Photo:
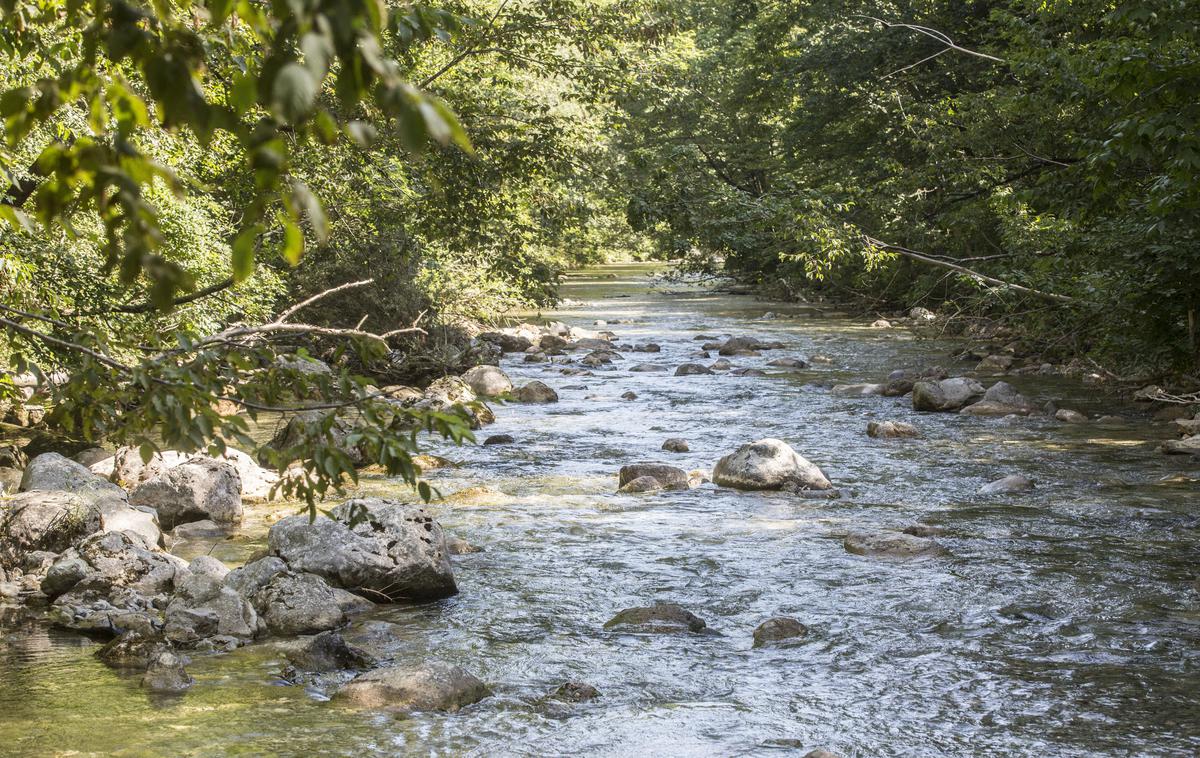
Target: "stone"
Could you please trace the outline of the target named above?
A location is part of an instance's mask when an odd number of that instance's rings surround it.
[[[656,353],[661,352],[661,346],[656,343],[646,343],[642,344],[635,344],[633,348],[633,352]]]
[[[937,317],[935,313],[926,308],[918,306],[910,309],[908,316],[915,321],[931,321],[936,320]]]
[[[520,353],[530,348],[533,344],[529,338],[520,334],[502,331],[484,332],[479,335],[479,339],[495,344],[505,353]]]
[[[919,430],[914,426],[905,422],[889,421],[875,422],[868,422],[867,431],[868,436],[881,439],[894,438],[917,438],[921,436]]]
[[[702,619],[678,605],[670,603],[660,603],[652,606],[627,608],[619,612],[604,625],[604,629],[625,632],[664,634],[689,632],[699,633],[708,626]]]
[[[662,449],[670,452],[683,453],[689,452],[690,449],[687,441],[681,438],[670,438],[663,442]]]
[[[1163,443],[1161,447],[1161,451],[1166,454],[1173,455],[1185,455],[1200,456],[1200,435],[1195,435],[1183,439],[1175,440],[1169,440]]]
[[[374,664],[374,658],[365,651],[348,643],[337,631],[326,631],[315,635],[286,650],[284,655],[295,668],[309,672],[330,672],[353,669],[362,669]]]
[[[888,329],[892,327],[892,325],[888,320],[880,318],[871,323],[870,327],[874,329]]]
[[[0,565],[15,566],[26,553],[39,550],[60,553],[70,548],[80,540],[101,529],[100,511],[87,497],[67,492],[28,491],[0,504]]]
[[[224,577],[224,584],[232,589],[243,597],[250,598],[272,581],[274,577],[289,570],[287,564],[277,556],[267,556],[247,563],[242,566],[231,571]]]
[[[629,481],[619,486],[619,492],[628,494],[632,494],[656,491],[664,489],[664,484],[654,477],[650,476],[640,476]]]
[[[221,460],[196,458],[169,469],[162,474],[139,485],[130,493],[130,505],[155,508],[162,527],[170,529],[179,524],[191,521],[208,520],[229,524],[240,522],[243,512],[240,477],[235,467]]]
[[[77,560],[84,563],[84,578],[112,587],[126,587],[144,595],[151,596],[171,591],[177,576],[187,572],[186,564],[177,557],[152,549],[141,536],[130,532],[100,532],[87,537],[75,547],[63,553],[50,568],[46,578],[56,575],[59,585],[65,584],[64,577],[78,574]],[[59,566],[66,562],[71,562],[72,568]],[[59,593],[45,592],[52,599]]]
[[[165,650],[157,653],[149,663],[148,667],[141,681],[142,686],[153,691],[165,693],[178,693],[187,690],[194,682],[193,678],[189,675],[184,667],[184,660],[173,652]]]
[[[967,406],[961,409],[960,413],[969,415],[986,416],[1028,415],[1036,410],[1033,404],[1006,382],[1001,381],[988,388],[979,402]]]
[[[674,374],[676,376],[709,375],[715,373],[710,369],[700,364],[694,363],[688,363],[678,366]]]
[[[276,359],[276,365],[280,368],[309,376],[329,376],[333,374],[332,368],[324,362],[309,355],[279,355]]]
[[[276,575],[253,596],[253,603],[270,633],[283,636],[310,634],[331,630],[345,624],[346,618],[338,593],[346,591],[333,589],[320,577],[313,574],[284,572]]]
[[[877,532],[861,532],[848,535],[843,542],[846,551],[857,555],[901,558],[932,555],[941,552],[941,548],[934,540],[909,534],[899,531],[884,530]]]
[[[778,439],[768,438],[743,445],[736,451],[720,459],[713,471],[713,481],[720,486],[746,490],[833,490],[832,485],[821,469],[798,454],[786,443]]]
[[[648,477],[655,479],[662,488],[670,490],[688,490],[688,473],[682,469],[664,464],[648,463],[638,463],[624,466],[619,470],[619,487],[623,488],[636,479]]]
[[[123,497],[124,493],[120,487],[96,475],[87,467],[57,453],[50,452],[38,455],[30,461],[23,474],[20,486],[21,491],[62,491],[74,493],[107,494]]]
[[[169,643],[157,636],[148,636],[135,632],[126,632],[109,641],[96,651],[96,657],[108,666],[119,669],[132,669],[145,671],[151,663],[161,653],[172,649]]]
[[[752,377],[764,377],[768,375],[765,372],[760,369],[745,367],[734,369],[729,372],[731,376]]]
[[[562,684],[550,695],[551,699],[573,703],[580,703],[592,700],[600,696],[599,690],[592,685],[582,682],[569,681]]]
[[[486,365],[479,365],[470,369],[461,376],[462,379],[476,395],[486,397],[495,397],[511,392],[513,388],[512,383],[506,373],[496,366]]]
[[[200,556],[189,565],[187,571],[176,577],[175,591],[164,612],[164,637],[173,642],[192,646],[202,639],[220,635],[240,639],[253,639],[259,628],[259,619],[255,609],[249,601],[224,581],[230,572],[224,565],[208,556]]]
[[[838,754],[823,748],[816,748],[805,754],[802,758],[843,758]]]
[[[971,378],[956,377],[937,381],[918,381],[914,383],[912,393],[913,410],[921,411],[948,412],[957,411],[982,397],[985,392],[983,386]]]
[[[925,524],[914,524],[904,527],[901,531],[908,534],[919,537],[934,537],[946,534],[946,529],[936,526]]]
[[[435,660],[431,660],[417,665],[399,664],[370,671],[358,676],[335,694],[334,699],[355,706],[373,709],[401,711],[431,711],[456,712],[491,695],[491,691],[484,682],[458,666]]]
[[[453,535],[447,535],[446,538],[447,549],[450,555],[462,555],[481,552],[484,552],[484,549],[475,545],[460,537]]]
[[[518,402],[534,404],[542,404],[558,402],[559,398],[556,392],[551,388],[545,384],[534,379],[516,390],[515,397]]]
[[[721,358],[714,362],[709,368],[713,371],[728,371],[733,368],[733,364],[727,359]],[[706,355],[702,357],[708,357]]]
[[[291,516],[276,523],[268,532],[268,545],[272,554],[282,559],[293,571],[313,573],[324,578],[333,585],[381,602],[436,599],[454,595],[457,591],[442,529],[425,508],[390,500],[364,498],[346,501],[332,510],[333,518],[319,517],[310,523],[307,515]]]
[[[1080,412],[1070,409],[1062,408],[1055,411],[1054,417],[1061,422],[1071,424],[1078,424],[1087,423],[1088,419],[1087,416]]]
[[[1005,494],[1027,491],[1034,488],[1034,482],[1027,477],[1021,474],[1013,474],[991,482],[981,487],[977,492],[984,495]]]
[[[899,369],[891,372],[884,384],[883,396],[898,397],[906,395],[913,391],[914,386],[917,381],[940,381],[947,378],[945,370],[939,367],[911,369]]]
[[[539,352],[535,352],[531,353],[527,353],[524,357],[522,362],[526,363],[539,363],[548,362],[549,358],[546,354]]]
[[[631,391],[625,391],[620,397],[625,400],[634,400],[638,398],[638,396],[635,392]]]
[[[205,520],[190,522],[176,526],[171,532],[172,539],[176,541],[192,541],[224,537],[230,533],[231,526],[227,524],[219,524],[211,520]]]
[[[804,369],[809,367],[809,363],[803,359],[797,358],[780,358],[768,362],[767,365],[771,367],[781,368]]]
[[[773,617],[760,624],[753,632],[753,647],[758,648],[794,642],[805,638],[809,632],[808,628],[796,619],[789,617]]]
[[[666,371],[667,367],[657,364],[641,363],[633,366],[628,369],[630,372],[645,373]]]
[[[991,372],[1003,372],[1008,370],[1013,366],[1015,359],[1012,355],[1002,354],[991,354],[982,359],[977,365],[975,370],[982,373]]]
[[[780,349],[784,347],[783,343],[775,342],[767,343],[752,337],[732,337],[724,342],[711,348],[706,345],[703,349],[717,349],[719,355],[729,357],[740,355],[755,355],[759,350]]]
[[[516,441],[512,435],[507,434],[498,434],[487,437],[483,442],[484,446],[510,444]]]
[[[852,397],[865,396],[882,395],[884,391],[884,385],[875,383],[860,383],[858,384],[839,384],[832,387],[830,393],[837,396]]]

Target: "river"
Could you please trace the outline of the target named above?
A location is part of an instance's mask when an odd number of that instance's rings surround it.
[[[460,465],[430,475],[446,499],[433,506],[443,527],[486,550],[454,558],[460,595],[427,605],[382,607],[351,630],[364,638],[385,629],[400,660],[436,657],[460,664],[492,685],[496,695],[457,714],[419,714],[405,718],[338,707],[320,686],[289,686],[279,678],[284,662],[275,644],[259,643],[222,656],[192,655],[193,688],[179,698],[154,698],[94,659],[95,642],[0,610],[0,753],[144,755],[799,755],[820,745],[846,756],[1192,756],[1200,751],[1200,504],[1196,458],[1162,456],[1156,448],[1169,432],[1070,379],[1013,377],[1025,394],[1086,412],[1125,413],[1124,423],[1068,425],[1040,416],[1014,420],[913,412],[907,398],[832,396],[834,383],[879,381],[893,368],[933,363],[968,371],[948,357],[950,345],[819,311],[676,285],[653,286],[645,266],[629,265],[575,273],[561,291],[573,305],[544,316],[587,328],[604,319],[626,349],[632,342],[657,341],[663,352],[638,354],[589,376],[562,376],[553,365],[502,361],[516,383],[537,377],[559,391],[556,405],[496,405],[497,422],[480,434],[512,433],[517,444],[433,449]],[[624,464],[649,460],[705,470],[740,444],[763,437],[779,437],[822,467],[843,494],[837,501],[725,490],[708,485],[686,492],[616,494],[616,471]],[[824,354],[831,363],[755,377],[630,373],[632,363],[686,363],[700,333],[779,339],[789,347],[733,363],[760,368],[774,357]],[[902,527],[917,522],[941,527],[947,555],[906,561],[849,555],[841,540],[852,529]],[[620,609],[656,601],[676,601],[706,620],[713,634],[644,636],[607,633],[602,624]],[[236,537],[204,548],[234,565],[260,546],[279,507],[259,506]],[[794,616],[812,629],[804,645],[752,650],[751,632],[776,614]],[[545,695],[567,679],[589,682],[602,692],[596,701],[570,706],[546,704]],[[871,419],[909,420],[924,432],[919,440],[874,440],[864,434]],[[975,493],[982,483],[1017,471],[1038,482],[1028,494],[986,497]],[[364,492],[412,497],[389,481],[365,479]],[[688,439],[688,454],[659,450],[668,436]]]

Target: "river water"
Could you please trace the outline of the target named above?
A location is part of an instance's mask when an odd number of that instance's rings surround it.
[[[605,319],[624,345],[651,340],[663,345],[661,354],[624,353],[626,360],[588,376],[561,376],[556,366],[503,361],[514,381],[539,378],[557,389],[561,402],[544,406],[503,405],[484,434],[510,433],[516,445],[434,449],[460,465],[430,475],[446,499],[434,506],[443,527],[486,550],[454,559],[460,595],[428,605],[383,607],[351,631],[362,639],[385,634],[400,661],[434,657],[458,663],[490,683],[496,695],[455,715],[419,714],[405,718],[346,709],[327,702],[321,686],[286,686],[278,646],[262,642],[223,656],[193,656],[194,687],[180,698],[157,699],[95,661],[95,643],[0,610],[0,753],[11,755],[782,755],[824,746],[846,756],[1190,756],[1200,753],[1200,477],[1195,459],[1165,457],[1156,448],[1168,431],[1066,379],[1010,380],[1033,398],[1088,412],[1126,412],[1128,422],[1068,426],[1043,417],[1015,420],[914,413],[907,399],[832,396],[831,384],[880,380],[894,367],[939,364],[967,371],[947,357],[951,346],[813,310],[676,286],[653,286],[645,266],[611,266],[574,275],[562,290],[575,304],[546,316],[584,327]],[[687,492],[616,495],[616,471],[624,464],[649,460],[705,470],[740,444],[763,437],[781,438],[824,469],[844,496],[832,501],[704,487]],[[686,363],[699,333],[783,340],[789,348],[733,363],[761,368],[774,357],[826,355],[833,362],[765,377],[695,376],[628,372],[638,362]],[[848,555],[841,540],[852,529],[902,527],[916,522],[944,527],[945,556],[899,561]],[[618,609],[657,601],[678,602],[707,621],[713,635],[614,635],[601,627]],[[751,649],[753,627],[772,615],[793,615],[812,629],[806,644],[784,649]],[[236,538],[203,548],[234,564],[263,544],[266,525],[280,510],[259,506]],[[576,706],[549,705],[541,698],[567,679],[593,683],[602,697]],[[910,420],[925,433],[921,440],[872,440],[864,432],[869,419]],[[1018,471],[1039,483],[1033,492],[994,498],[975,494],[981,484]],[[409,496],[387,480],[364,480],[366,493]],[[691,453],[659,450],[666,437],[686,437]]]

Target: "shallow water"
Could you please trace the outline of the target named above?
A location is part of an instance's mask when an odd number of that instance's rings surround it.
[[[461,594],[442,603],[381,609],[358,628],[390,621],[399,659],[436,657],[460,663],[492,685],[497,695],[456,715],[420,714],[404,719],[332,706],[320,689],[282,685],[279,649],[262,643],[222,656],[193,656],[194,687],[180,698],[157,699],[95,661],[93,642],[0,612],[0,754],[253,755],[775,755],[825,746],[846,756],[1111,755],[1194,755],[1200,752],[1200,472],[1194,460],[1161,456],[1156,447],[1168,430],[1134,418],[1122,424],[1067,426],[1046,418],[988,419],[912,412],[907,399],[833,397],[826,388],[837,382],[880,381],[892,368],[935,363],[954,368],[948,346],[802,308],[679,287],[651,288],[645,266],[612,266],[572,277],[562,294],[582,303],[547,316],[585,327],[602,318],[619,336],[626,360],[588,376],[561,377],[556,366],[503,361],[515,381],[537,377],[559,390],[557,405],[496,407],[498,422],[480,434],[511,433],[517,445],[436,449],[461,465],[431,474],[446,500],[434,506],[444,527],[487,550],[454,559]],[[703,470],[744,441],[779,436],[823,468],[844,495],[832,501],[704,487],[683,493],[616,494],[616,470],[627,462],[654,461]],[[635,363],[683,364],[699,333],[780,339],[789,349],[732,361],[739,366],[762,366],[777,356],[825,354],[834,362],[763,378],[628,372]],[[946,556],[904,562],[846,554],[840,540],[851,529],[897,527],[919,522],[944,527]],[[622,607],[676,601],[705,619],[716,635],[642,636],[607,633],[601,625]],[[1035,399],[1087,411],[1113,411],[1112,403],[1071,381],[1010,379]],[[805,645],[779,650],[751,650],[751,632],[763,619],[780,614],[796,616],[813,630]],[[270,511],[259,510],[236,538],[213,546],[213,554],[236,563],[261,543]],[[569,678],[598,686],[600,699],[572,707],[546,706],[539,699]],[[1040,485],[1030,494],[985,498],[974,493],[981,484],[1012,472],[1026,473]],[[925,432],[922,440],[872,440],[864,434],[868,419],[910,420]],[[677,455],[659,450],[666,437],[686,437],[692,452]],[[365,492],[404,494],[388,481],[364,481]],[[629,344],[652,340],[663,346],[659,354],[630,353]],[[784,318],[759,320],[770,309]]]

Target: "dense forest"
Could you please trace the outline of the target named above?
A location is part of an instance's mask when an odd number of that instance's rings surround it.
[[[661,755],[1191,755],[1200,750],[1196,488],[1200,442],[1200,7],[1187,0],[447,0],[0,0],[0,746],[15,754]]]

